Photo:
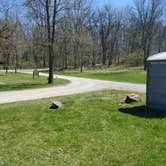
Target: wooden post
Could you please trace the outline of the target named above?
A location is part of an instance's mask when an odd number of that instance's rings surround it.
[[[17,72],[17,68],[15,66],[15,75]]]
[[[39,80],[39,72],[36,68],[34,71],[33,69],[33,79],[35,79],[35,75],[37,75]]]
[[[8,73],[8,67],[6,67],[6,76]]]

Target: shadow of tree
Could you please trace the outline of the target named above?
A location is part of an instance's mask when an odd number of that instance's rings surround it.
[[[166,112],[155,110],[147,110],[146,106],[135,106],[137,107],[125,108],[120,108],[119,111],[123,113],[130,114],[134,116],[136,116],[144,118],[151,118],[149,119],[154,118],[161,118],[159,119],[164,118],[166,117]]]
[[[9,84],[1,84],[0,87],[0,91],[11,90],[19,90],[17,89],[21,90],[35,88],[39,88],[45,85],[47,85],[47,83],[41,83],[43,82],[39,83],[23,83]]]

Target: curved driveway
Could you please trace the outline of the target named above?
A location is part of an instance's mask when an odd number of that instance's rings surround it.
[[[97,80],[93,79],[82,78],[72,77],[68,76],[54,75],[54,77],[62,78],[65,79],[70,80],[70,83],[66,85],[59,86],[46,88],[35,89],[27,90],[9,91],[5,92],[0,92],[0,104],[5,103],[9,103],[21,101],[34,100],[39,99],[52,97],[59,96],[64,96],[69,95],[82,93],[96,91],[109,89],[130,91],[146,93],[146,86],[143,84],[135,84],[118,82],[110,81]],[[25,71],[18,71],[23,73],[32,74],[32,71],[27,71],[23,70]],[[43,76],[48,76],[48,74],[42,73],[39,74]]]

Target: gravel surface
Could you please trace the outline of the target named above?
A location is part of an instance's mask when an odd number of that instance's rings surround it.
[[[103,90],[109,89],[120,90],[130,91],[144,93],[146,92],[146,85],[142,84],[136,84],[117,82],[111,81],[107,81],[91,79],[74,77],[68,76],[58,75],[54,75],[54,77],[70,80],[70,83],[66,85],[59,86],[46,88],[35,89],[27,90],[10,91],[4,92],[0,92],[0,103],[9,103],[21,101],[35,100],[38,99],[53,97],[58,96],[63,96],[88,92]],[[20,70],[19,72],[23,73],[32,74],[32,70]],[[48,74],[44,73],[40,73],[40,75],[48,77]]]

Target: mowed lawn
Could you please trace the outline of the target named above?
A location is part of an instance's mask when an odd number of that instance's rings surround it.
[[[49,99],[34,101],[0,105],[0,165],[3,166],[10,165],[15,166],[20,165],[29,166],[33,165],[34,166],[47,165],[51,166],[60,165],[142,165],[164,165],[166,162],[166,142],[166,114],[160,114],[157,112],[146,112],[144,107],[145,101],[145,97],[143,94],[140,102],[129,105],[124,105],[122,102],[124,98],[129,92],[115,91],[106,91],[57,98],[55,99],[63,102],[63,107],[56,111],[48,109],[53,99]]]
[[[108,80],[112,81],[127,82],[134,83],[145,84],[146,82],[146,73],[143,69],[142,67],[125,67],[123,66],[117,67],[113,66],[115,67],[101,69],[89,70],[84,70],[82,73],[78,70],[66,70],[61,72],[57,72],[57,71],[54,73],[59,74],[73,76],[78,77],[82,77],[95,79]]]
[[[53,86],[64,84],[68,83],[69,81],[63,79],[59,79],[59,78],[54,80],[54,84],[48,85],[48,82],[47,77],[40,76],[39,79],[36,76],[34,80],[33,81],[33,76],[28,74],[16,73],[8,73],[7,75],[4,73],[0,72],[0,91],[20,90],[25,89],[39,88]]]

